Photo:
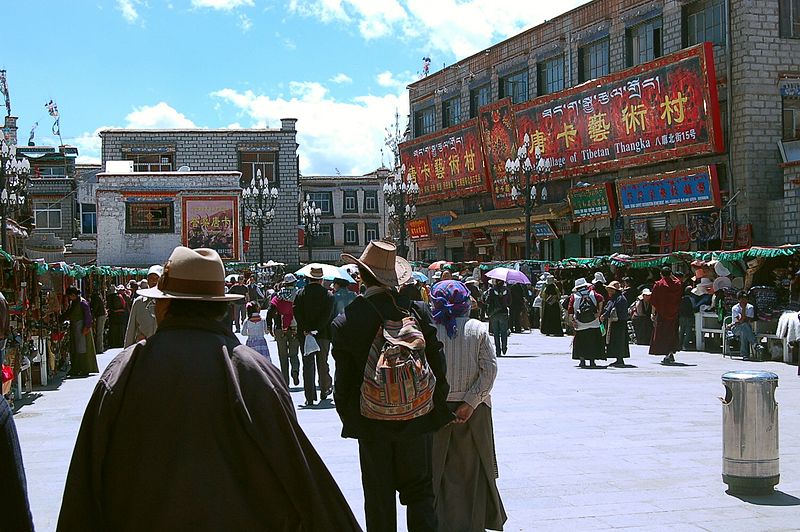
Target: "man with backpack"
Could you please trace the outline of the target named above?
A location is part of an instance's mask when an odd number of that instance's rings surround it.
[[[592,285],[583,278],[575,280],[573,292],[570,296],[568,304],[568,313],[572,320],[572,324],[575,331],[575,337],[573,343],[572,359],[581,361],[578,367],[585,368],[588,359],[590,368],[597,368],[596,360],[600,359],[605,360],[605,343],[601,334],[599,317],[604,301],[603,297],[595,291]]]
[[[343,423],[342,437],[358,439],[367,531],[383,531],[397,530],[395,501],[398,491],[401,503],[407,506],[407,528],[413,532],[438,530],[432,482],[432,434],[455,418],[445,404],[449,390],[446,378],[446,362],[429,310],[423,303],[411,303],[396,291],[411,277],[411,266],[405,259],[396,256],[395,245],[381,241],[372,241],[359,258],[343,253],[344,262],[357,264],[366,292],[348,305],[332,324],[333,354],[336,364],[334,396],[337,411]]]

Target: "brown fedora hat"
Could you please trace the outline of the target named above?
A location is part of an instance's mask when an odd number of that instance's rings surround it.
[[[165,265],[157,286],[153,288],[141,289],[137,293],[146,297],[157,299],[181,299],[201,301],[233,301],[241,299],[243,295],[225,294],[225,272],[223,263],[216,251],[207,248],[191,249],[179,245],[173,251]]]
[[[320,267],[313,267],[309,269],[309,273],[306,277],[313,280],[324,280],[324,270]]]
[[[380,283],[389,287],[398,287],[406,283],[412,277],[412,269],[410,263],[405,259],[396,255],[396,245],[383,241],[372,241],[367,246],[359,259],[347,253],[341,255],[342,260],[346,263],[359,265],[369,272]]]

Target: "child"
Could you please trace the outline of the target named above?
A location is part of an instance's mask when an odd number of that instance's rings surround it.
[[[247,337],[246,346],[250,347],[271,361],[268,345],[265,337],[266,331],[266,322],[261,318],[259,305],[256,302],[252,301],[246,304],[246,309],[249,317],[242,326],[241,334]]]

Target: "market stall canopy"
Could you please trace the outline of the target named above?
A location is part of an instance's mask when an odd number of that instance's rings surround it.
[[[462,215],[453,223],[442,227],[443,232],[505,226],[517,226],[525,223],[525,217],[520,208],[510,208]],[[563,217],[570,211],[569,204],[566,201],[542,205],[533,208],[531,212],[531,222],[550,220]]]
[[[525,274],[520,271],[503,267],[499,267],[492,270],[486,274],[486,277],[503,281],[509,284],[531,284],[531,282]]]

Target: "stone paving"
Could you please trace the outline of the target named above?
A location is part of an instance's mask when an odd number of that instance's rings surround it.
[[[633,346],[629,369],[578,369],[569,356],[571,338],[544,337],[535,333],[511,335],[509,355],[499,360],[499,371],[493,394],[493,412],[500,473],[499,485],[509,518],[505,530],[723,530],[727,531],[796,530],[800,527],[800,383],[796,366],[773,362],[745,362],[707,353],[679,353],[676,358],[681,365],[664,367],[642,347]],[[734,369],[771,370],[780,376],[777,398],[780,411],[781,451],[781,482],[774,496],[741,498],[727,495],[721,479],[722,435],[721,374]],[[22,401],[16,419],[23,450],[32,507],[38,531],[54,530],[68,464],[85,405],[98,377],[65,380],[55,389],[39,391]],[[339,438],[340,424],[333,405],[327,402],[318,408],[297,410],[300,422],[340,485],[359,520],[363,525],[363,505],[356,442]],[[115,350],[98,357],[101,368],[113,357]],[[301,388],[293,388],[292,395],[298,406],[303,400]],[[399,508],[400,524],[405,512]]]

